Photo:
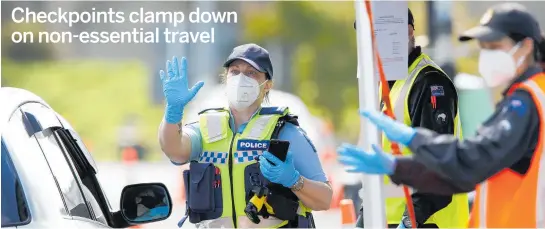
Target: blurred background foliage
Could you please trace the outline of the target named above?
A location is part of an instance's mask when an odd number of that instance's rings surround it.
[[[157,123],[163,112],[162,107],[152,107],[147,92],[147,75],[145,70],[139,62],[78,61],[18,63],[2,60],[2,85],[28,89],[41,97],[60,114],[67,119],[83,138],[86,144],[97,156],[97,160],[116,160],[120,157],[115,151],[118,138],[118,129],[126,117],[138,111],[137,115],[143,122],[139,123],[142,135],[147,137],[142,139],[145,145],[151,146],[157,149]],[[155,157],[159,154],[149,154]]]
[[[20,87],[30,90],[42,97],[74,126],[95,154],[97,160],[119,160],[116,150],[117,129],[123,123],[124,117],[135,113],[139,120],[138,126],[142,131],[142,142],[153,152],[160,151],[157,141],[157,128],[162,116],[163,106],[151,103],[148,91],[150,69],[140,62],[131,60],[117,61],[83,59],[68,61],[55,61],[55,54],[48,45],[41,44],[23,45],[2,42],[2,86]],[[295,94],[301,97],[313,114],[333,123],[338,140],[356,142],[360,128],[354,122],[359,122],[356,70],[356,37],[353,27],[354,15],[353,2],[330,2],[306,1],[288,2],[279,1],[266,3],[266,10],[251,10],[241,14],[243,41],[258,43],[274,40],[289,48],[292,52],[291,82]],[[461,30],[466,29],[475,24],[479,19],[467,16],[463,2],[457,2],[452,14],[461,20],[454,20],[453,43],[457,43],[455,35]],[[427,24],[425,2],[410,1],[409,5],[415,16],[416,35],[426,34]],[[476,73],[476,55],[471,55],[463,58],[457,58],[458,71]],[[23,53],[28,52],[41,61],[19,58],[14,53]],[[13,27],[2,22],[2,35],[9,35]],[[35,25],[27,25],[30,32],[41,29]],[[162,157],[159,153],[152,153],[151,160]]]
[[[272,38],[279,40],[283,44],[294,48],[293,65],[291,76],[292,82],[295,86],[295,93],[302,98],[313,114],[324,117],[333,123],[336,128],[336,134],[337,138],[355,142],[359,133],[359,128],[354,128],[354,120],[359,120],[358,111],[358,97],[356,73],[357,65],[356,40],[355,31],[352,26],[355,19],[353,2],[321,2],[300,1],[273,4],[269,11],[255,11],[245,14],[244,27],[244,41],[261,43]],[[415,16],[415,36],[427,35],[426,1],[409,1],[409,7]],[[464,2],[457,2],[452,10],[454,15],[463,19],[453,22],[455,29],[460,26],[462,31],[472,26],[479,20],[466,14]],[[457,66],[459,71],[471,73],[476,73],[477,55],[457,59]],[[453,33],[453,43],[457,44],[457,35]]]

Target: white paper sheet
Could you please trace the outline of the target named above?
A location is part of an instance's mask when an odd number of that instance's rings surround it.
[[[387,80],[396,80],[405,79],[408,75],[408,42],[408,1],[372,1],[372,6],[373,20],[377,47],[382,61],[383,67]],[[378,76],[378,67],[375,71],[375,76]]]

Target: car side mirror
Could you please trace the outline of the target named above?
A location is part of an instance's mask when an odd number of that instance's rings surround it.
[[[140,224],[160,221],[166,219],[170,216],[172,209],[172,201],[167,188],[163,183],[145,183],[143,184],[135,184],[126,186],[122,191],[120,202],[121,206],[120,210],[123,217],[129,224]]]

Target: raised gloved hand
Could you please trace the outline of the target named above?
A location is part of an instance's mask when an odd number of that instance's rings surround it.
[[[295,170],[292,152],[288,151],[286,158],[284,162],[279,159],[268,151],[265,151],[259,158],[260,168],[261,172],[265,178],[274,183],[280,184],[285,187],[290,188],[295,185],[300,176],[299,171]]]
[[[377,128],[383,131],[389,140],[405,145],[409,145],[416,133],[415,129],[404,124],[399,122],[397,122],[386,115],[380,112],[369,110],[363,110],[365,111],[360,111],[360,115],[368,119],[377,126]]]
[[[379,148],[375,145],[372,146],[374,152],[365,152],[361,149],[356,146],[348,144],[344,144],[338,148],[339,162],[344,165],[350,168],[345,169],[347,172],[358,173],[362,173],[384,175],[384,174],[389,175],[393,174],[395,167],[395,158],[393,155],[385,153]]]
[[[181,61],[181,67],[178,66],[178,58],[174,56],[172,62],[167,61],[167,76],[163,70],[160,71],[160,77],[162,82],[163,90],[166,101],[165,119],[168,123],[175,124],[179,123],[181,121],[183,114],[183,109],[195,96],[204,84],[202,81],[197,82],[191,89],[188,89],[187,70],[187,61],[184,56]]]

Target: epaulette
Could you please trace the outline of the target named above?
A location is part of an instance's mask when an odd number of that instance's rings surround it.
[[[226,109],[222,107],[223,108],[208,108],[203,110],[198,113],[198,115],[202,114],[208,111],[214,110],[217,111],[226,111]]]

